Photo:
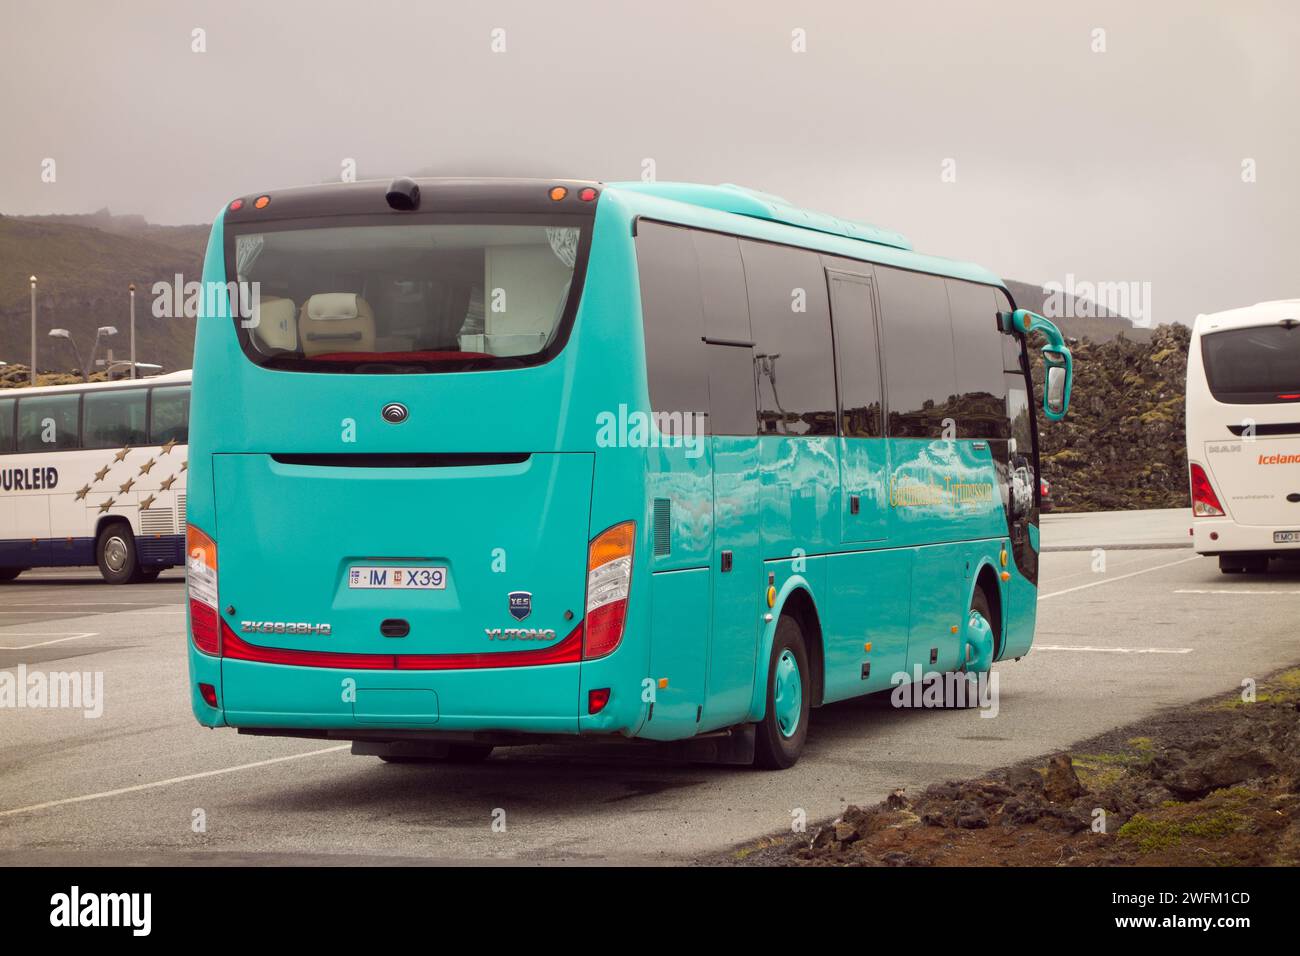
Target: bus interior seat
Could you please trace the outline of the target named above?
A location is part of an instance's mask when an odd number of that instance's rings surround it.
[[[255,348],[260,352],[269,354],[279,351],[296,351],[298,346],[297,309],[292,299],[268,296],[261,299],[258,308],[258,322],[251,330],[250,339]]]
[[[362,297],[354,293],[333,292],[312,294],[302,305],[299,322],[302,354],[307,357],[335,353],[373,352],[375,347],[375,318],[370,306]]]

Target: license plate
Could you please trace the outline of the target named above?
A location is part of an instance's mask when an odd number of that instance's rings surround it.
[[[352,567],[349,571],[348,585],[350,589],[387,589],[442,590],[446,588],[447,580],[447,567],[375,566]]]
[[[1273,533],[1273,539],[1274,543],[1300,543],[1300,531],[1278,531]]]

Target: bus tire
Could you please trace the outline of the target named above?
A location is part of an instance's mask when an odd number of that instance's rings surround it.
[[[105,581],[111,584],[126,584],[136,580],[139,568],[134,539],[130,526],[125,520],[117,520],[105,524],[99,533],[96,542],[96,559],[101,574]]]
[[[806,645],[800,623],[792,615],[782,615],[778,623],[768,666],[765,717],[756,727],[754,766],[765,769],[785,769],[793,766],[800,756],[807,737],[811,696],[811,684]]]
[[[979,683],[981,676],[990,673],[992,668],[992,659],[990,659],[989,666],[982,671],[973,669],[965,661],[951,679],[945,678],[943,688],[943,702],[945,707],[957,709],[967,709],[980,706]],[[983,588],[977,586],[971,600],[970,611],[978,612],[992,628],[994,620],[989,597]],[[964,687],[958,689],[955,681],[965,681]],[[994,653],[996,653],[996,636],[995,638]]]
[[[0,582],[7,582],[16,579],[27,568],[16,568],[8,567],[6,568],[0,568]]]

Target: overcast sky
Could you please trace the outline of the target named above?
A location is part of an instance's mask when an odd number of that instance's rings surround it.
[[[738,183],[778,194],[800,205],[897,229],[925,252],[976,261],[1013,280],[1150,283],[1154,321],[1189,321],[1196,313],[1300,294],[1300,5],[1282,2],[891,3],[825,2],[455,2],[231,0],[6,0],[0,63],[0,213],[85,213],[105,206],[162,223],[206,222],[234,195],[339,177],[345,160],[355,160],[359,179],[419,170],[458,175],[537,175],[613,180],[639,178],[649,157],[660,180]],[[56,182],[41,182],[44,160],[55,160]],[[1257,182],[1243,182],[1243,160],[1253,160]],[[195,28],[205,31],[206,52],[193,52]],[[492,50],[497,28],[504,30],[504,53]]]

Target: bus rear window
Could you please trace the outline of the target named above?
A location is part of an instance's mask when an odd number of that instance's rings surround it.
[[[1294,400],[1300,392],[1300,326],[1272,325],[1209,333],[1202,337],[1202,355],[1209,389],[1216,400],[1231,404],[1260,404]]]
[[[587,243],[587,225],[562,220],[501,223],[440,223],[411,221],[400,224],[340,225],[325,219],[318,225],[234,234],[227,241],[228,274],[237,275],[239,286],[231,305],[246,354],[260,365],[302,371],[377,373],[447,371],[517,367],[543,362],[562,347],[572,321]]]

